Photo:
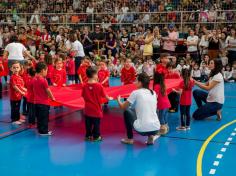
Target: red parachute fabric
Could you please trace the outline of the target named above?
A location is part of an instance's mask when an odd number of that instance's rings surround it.
[[[56,101],[57,102],[52,102],[51,100],[50,104],[52,106],[66,106],[72,108],[83,109],[85,104],[83,99],[81,95],[82,91],[82,84],[77,84],[79,85],[75,85],[66,87],[50,87],[51,90],[55,97]],[[135,84],[131,84],[129,85],[117,86],[105,88],[107,95],[116,99],[119,95],[124,98],[127,98],[131,93],[132,92],[137,89]],[[178,88],[181,81],[181,79],[166,79],[165,82],[167,89],[168,93],[172,92],[172,89],[176,89]],[[150,89],[152,89],[153,85],[153,83],[150,84]]]

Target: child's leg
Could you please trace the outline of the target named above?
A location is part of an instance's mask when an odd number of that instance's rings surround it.
[[[23,98],[23,115],[27,115],[28,113],[27,100],[24,96]]]
[[[92,119],[91,118],[86,116],[85,119],[86,134],[86,136],[84,137],[88,138],[92,136]]]
[[[185,110],[186,120],[186,126],[189,127],[190,125],[191,118],[190,114],[190,110],[191,106],[186,106],[186,112]]]
[[[96,139],[100,137],[100,118],[93,118],[92,120],[93,128],[92,132],[93,134],[93,138]]]
[[[48,129],[49,113],[49,106],[47,105],[38,104],[35,106],[37,119],[37,124],[38,132],[41,134],[46,134],[48,133]]]
[[[136,114],[133,110],[129,109],[125,110],[124,114],[125,128],[126,126],[127,138],[129,139],[133,139],[133,124],[134,122],[137,118]]]
[[[12,122],[14,122],[20,120],[20,107],[21,101],[13,101],[9,102],[11,103],[11,118]]]
[[[6,85],[8,80],[7,76],[4,76],[5,81]]]
[[[182,106],[181,104],[180,109],[181,123],[181,127],[185,127],[185,113],[186,115],[185,110],[186,110],[185,106]]]
[[[33,106],[36,106],[32,103],[28,103],[28,111],[29,109],[28,118],[28,123],[34,125],[35,123],[35,107]]]
[[[2,98],[2,81],[0,80],[0,98]],[[1,78],[0,78],[1,79]]]
[[[161,125],[165,125],[166,123],[165,124],[164,114],[164,110],[159,110],[158,115],[159,120]]]

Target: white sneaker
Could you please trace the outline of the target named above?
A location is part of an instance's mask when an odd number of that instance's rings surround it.
[[[23,124],[19,121],[16,121],[11,123],[14,125],[19,125]]]
[[[48,131],[48,133],[39,133],[39,135],[44,136],[51,136],[53,134],[52,131]]]
[[[20,119],[19,122],[24,123],[26,122],[24,119]]]

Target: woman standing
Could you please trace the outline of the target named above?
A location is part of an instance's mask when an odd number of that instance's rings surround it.
[[[196,81],[195,80],[195,84],[203,90],[195,90],[193,93],[194,98],[198,107],[198,109],[194,112],[193,117],[196,120],[202,120],[208,117],[215,115],[217,115],[217,120],[221,120],[222,116],[221,114],[221,110],[223,106],[225,98],[224,93],[224,79],[222,73],[222,69],[223,67],[221,59],[217,58],[218,59],[214,59],[210,60],[209,67],[211,71],[210,76],[210,80],[206,84]],[[206,103],[203,106],[202,102]]]
[[[150,79],[148,75],[144,73],[142,73],[138,75],[137,87],[138,89],[132,92],[127,101],[123,102],[121,102],[121,98],[119,96],[117,101],[118,101],[120,108],[125,110],[124,115],[125,126],[126,128],[127,134],[127,138],[121,140],[122,143],[127,144],[133,144],[134,140],[133,139],[133,129],[143,136],[148,136],[147,145],[152,145],[157,137],[156,135],[158,131],[160,128],[160,123],[158,119],[156,111],[157,109],[157,97],[155,92],[149,89]],[[131,108],[128,107],[131,105]]]
[[[147,60],[152,59],[153,52],[153,48],[152,44],[154,39],[153,30],[151,27],[147,29],[147,31],[146,36],[144,41],[145,43],[143,53],[143,57],[144,61]]]
[[[236,31],[233,27],[231,30],[231,35],[227,37],[226,42],[227,47],[228,51],[228,55],[229,63],[232,64],[236,59]]]
[[[214,59],[218,57],[219,53],[219,47],[220,45],[219,38],[218,38],[216,30],[213,30],[211,34],[209,36],[209,43],[208,50],[208,54],[210,58],[210,59]]]
[[[152,45],[153,45],[153,61],[156,61],[160,56],[161,39],[160,31],[158,27],[155,27],[154,32],[154,37]]]

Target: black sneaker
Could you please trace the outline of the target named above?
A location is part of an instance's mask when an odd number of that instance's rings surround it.
[[[40,136],[51,136],[53,134],[52,131],[48,131],[48,133],[39,133]]]
[[[84,140],[87,141],[92,141],[92,136],[88,136],[90,137],[85,137]]]
[[[101,136],[97,137],[99,138],[95,138],[94,137],[93,142],[99,142],[103,140]]]

